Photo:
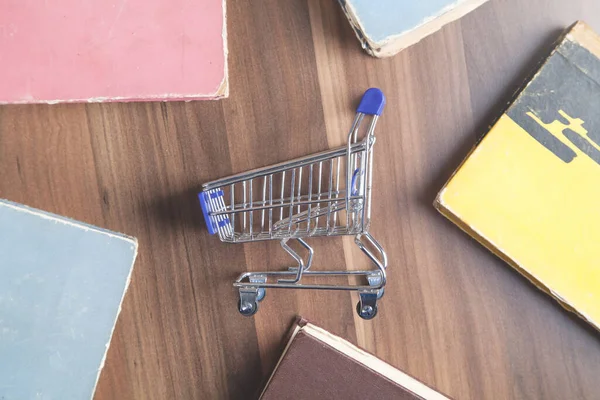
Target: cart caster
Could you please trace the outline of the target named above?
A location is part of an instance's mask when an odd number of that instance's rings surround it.
[[[378,308],[376,304],[374,306],[368,305],[361,307],[361,303],[360,300],[357,304],[356,309],[358,314],[362,319],[366,320],[370,320],[374,318],[377,314]]]
[[[265,294],[265,288],[251,288],[241,288],[239,292],[238,311],[244,316],[250,317],[254,315],[258,310],[258,302],[264,298]]]
[[[359,301],[357,304],[356,309],[358,314],[362,319],[369,320],[374,318],[377,314],[378,309],[377,304],[377,300],[380,295],[381,290],[377,291],[359,293]]]
[[[266,289],[264,288],[260,288],[259,287],[257,296],[256,301],[259,302],[263,300],[266,294]]]
[[[258,304],[256,301],[252,302],[244,301],[243,303],[241,298],[238,302],[238,309],[241,315],[248,317],[253,316],[258,310]]]

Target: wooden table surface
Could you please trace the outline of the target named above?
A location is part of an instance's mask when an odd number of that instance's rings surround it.
[[[393,58],[378,60],[364,54],[335,1],[228,1],[230,98],[224,101],[120,104],[0,106],[0,196],[139,237],[140,253],[97,390],[96,399],[252,399],[274,366],[282,348],[282,340],[296,315],[301,315],[367,349],[388,362],[457,399],[600,399],[600,335],[568,312],[438,214],[431,205],[436,193],[532,68],[549,49],[561,30],[580,18],[600,32],[600,3],[596,0],[495,0]],[[236,310],[237,294],[230,283],[242,270],[282,269],[290,262],[277,243],[227,245],[208,235],[195,194],[201,184],[212,179],[342,145],[361,93],[370,86],[382,87],[389,102],[377,130],[372,231],[389,253],[389,282],[376,319],[362,322],[355,313],[356,295],[345,292],[270,291],[254,318],[241,317]],[[359,268],[364,262],[350,238],[312,239],[316,253],[315,266]]]

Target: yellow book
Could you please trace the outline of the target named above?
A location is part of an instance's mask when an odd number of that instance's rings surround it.
[[[567,31],[533,77],[519,93],[514,101],[473,150],[439,193],[434,204],[439,211],[544,290],[595,327],[600,328],[600,37],[582,22],[578,22]]]

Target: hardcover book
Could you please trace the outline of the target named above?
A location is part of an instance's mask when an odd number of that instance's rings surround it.
[[[88,102],[192,100],[224,98],[228,95],[226,21],[225,0],[153,0],[107,1],[57,0],[52,1],[26,0],[0,1],[0,104]]]
[[[429,35],[437,31],[447,24],[455,21],[487,1],[488,0],[422,0],[418,1],[408,0],[338,0],[356,35],[363,47],[370,55],[381,58],[391,56],[412,45]]]
[[[0,400],[56,399],[91,399],[103,366],[113,331],[129,281],[137,251],[136,239],[4,200],[0,200]]]
[[[261,395],[260,400],[309,400],[320,399],[343,400],[449,400],[444,396],[423,383],[337,336],[300,318],[293,328],[285,350]]]
[[[599,207],[600,185],[600,37],[582,22],[577,22],[561,37],[553,51],[541,64],[535,74],[518,93],[515,99],[458,169],[438,195],[435,204],[439,211],[550,295],[598,329],[600,325],[600,215]]]

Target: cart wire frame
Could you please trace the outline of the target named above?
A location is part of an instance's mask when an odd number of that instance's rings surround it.
[[[242,243],[269,240],[279,240],[283,249],[295,260],[296,265],[284,271],[244,272],[232,284],[239,290],[238,312],[246,316],[254,315],[268,288],[338,290],[351,290],[360,293],[356,311],[363,319],[372,319],[377,313],[377,301],[383,296],[386,280],[387,256],[384,249],[370,233],[374,134],[374,130],[385,104],[385,98],[380,89],[370,88],[363,96],[347,138],[346,146],[238,174],[206,183],[198,195],[209,234],[217,234],[221,241],[228,243]],[[355,235],[355,243],[376,268],[369,270],[311,270],[314,253],[312,248],[304,239],[312,237],[337,236]],[[308,284],[301,282],[306,275],[320,279],[337,276],[357,276],[366,278],[366,284],[335,285],[330,283]],[[307,254],[303,257],[288,244],[293,238]]]

